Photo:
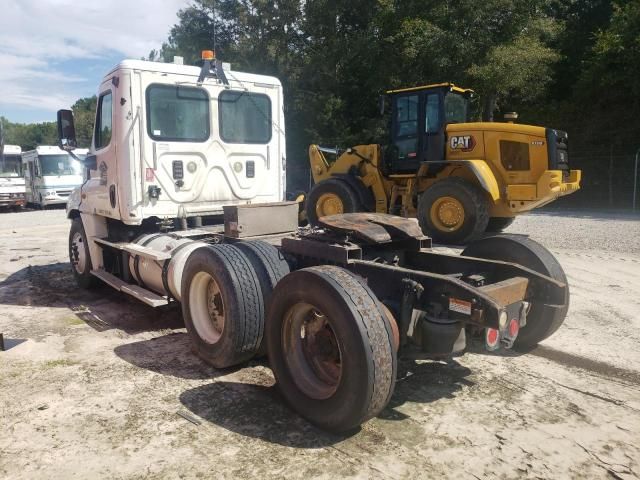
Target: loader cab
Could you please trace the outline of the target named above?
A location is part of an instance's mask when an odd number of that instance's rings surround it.
[[[470,101],[474,94],[472,90],[459,88],[450,83],[446,83],[385,92],[390,102],[390,138],[385,150],[385,168],[390,175],[415,174],[422,162],[439,162],[445,160],[446,132],[446,125],[452,123],[464,123],[470,121]]]

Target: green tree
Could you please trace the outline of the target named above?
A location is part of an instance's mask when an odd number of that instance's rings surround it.
[[[76,132],[77,145],[82,148],[89,148],[91,144],[97,104],[97,98],[95,95],[91,97],[82,98],[76,101],[72,107]]]

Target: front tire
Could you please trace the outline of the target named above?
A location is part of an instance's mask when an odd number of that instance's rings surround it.
[[[91,274],[92,266],[86,234],[83,227],[81,218],[76,218],[72,220],[69,237],[69,257],[73,275],[78,285],[84,289],[90,289],[95,287],[98,283],[97,278]]]
[[[370,289],[345,269],[333,266],[317,266],[296,271],[286,276],[276,287],[268,315],[266,332],[270,363],[280,390],[291,407],[312,423],[326,430],[340,432],[351,430],[381,412],[387,404],[393,392],[396,376],[397,360],[393,342],[393,332],[380,303]]]
[[[566,276],[559,262],[546,248],[529,238],[515,235],[503,234],[485,238],[471,244],[462,252],[462,256],[467,256],[511,262],[518,264],[550,277],[566,285],[564,305],[554,306],[542,304],[531,304],[527,317],[527,324],[520,331],[514,343],[514,349],[530,349],[553,334],[563,323],[568,312],[570,297],[569,288]]]
[[[320,217],[338,214],[359,212],[364,209],[361,204],[355,191],[347,182],[334,178],[329,178],[318,183],[312,188],[307,199],[305,208],[308,222],[312,225],[317,225]]]
[[[190,336],[194,352],[205,361],[217,368],[226,368],[246,361],[255,355],[262,340],[264,328],[264,303],[258,278],[248,258],[235,246],[223,244],[199,248],[190,255],[185,265],[182,282],[182,311],[185,325]]]
[[[432,238],[435,242],[447,244],[464,244],[480,237],[486,230],[489,220],[489,203],[483,191],[475,185],[461,178],[451,177],[436,182],[422,193],[418,203],[417,214],[420,225],[424,233]]]

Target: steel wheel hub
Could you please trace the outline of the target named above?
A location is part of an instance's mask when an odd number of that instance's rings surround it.
[[[339,196],[333,193],[325,193],[320,196],[317,202],[316,207],[316,213],[319,218],[325,216],[340,214],[344,213],[344,208],[343,203]]]
[[[301,391],[311,398],[320,400],[328,398],[334,394],[338,387],[342,376],[342,356],[337,337],[327,318],[317,309],[311,305],[304,303],[300,303],[293,306],[288,312],[283,325],[282,334],[282,342],[286,362],[293,380]]]
[[[199,337],[207,343],[214,344],[218,342],[221,337],[224,330],[225,322],[225,307],[221,291],[217,282],[211,275],[205,272],[199,272],[193,278],[189,292],[189,299],[191,310],[192,321],[195,329]]]
[[[81,275],[85,273],[86,265],[86,258],[85,245],[81,233],[77,232],[73,235],[71,243],[71,262],[76,272]]]
[[[430,210],[430,215],[432,223],[439,229],[443,231],[454,231],[460,228],[464,222],[465,216],[464,208],[460,201],[455,198],[447,196],[439,198],[434,202]]]

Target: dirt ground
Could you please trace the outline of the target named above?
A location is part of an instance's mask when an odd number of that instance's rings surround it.
[[[309,425],[283,404],[266,363],[255,362],[233,370],[219,371],[205,365],[191,353],[178,308],[154,310],[105,287],[91,293],[77,289],[71,277],[67,254],[68,225],[62,210],[0,214],[0,327],[8,350],[0,353],[0,477],[9,479],[134,478],[440,478],[638,478],[640,466],[640,221],[627,216],[538,214],[519,218],[509,230],[538,238],[556,254],[566,270],[571,287],[571,309],[563,327],[540,347],[524,356],[511,351],[495,356],[476,348],[451,363],[403,361],[393,400],[380,416],[349,437],[328,435]]]

